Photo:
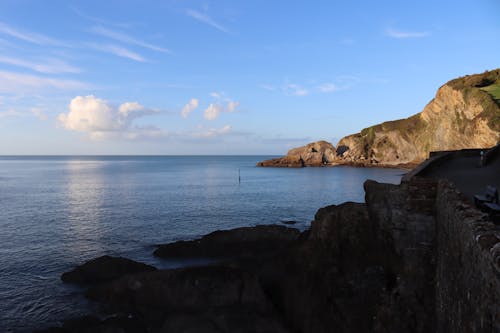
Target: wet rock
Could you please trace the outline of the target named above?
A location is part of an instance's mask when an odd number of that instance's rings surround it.
[[[65,282],[83,284],[90,284],[108,282],[118,278],[126,274],[130,274],[142,272],[153,271],[157,268],[145,264],[121,257],[102,256],[87,262],[68,272],[62,274],[61,279]]]
[[[260,225],[253,227],[244,227],[228,230],[216,231],[193,241],[181,241],[168,244],[160,245],[154,253],[157,256],[165,258],[194,257],[221,258],[233,257],[249,255],[256,255],[273,252],[286,247],[298,238],[300,233],[297,229],[274,225]]]

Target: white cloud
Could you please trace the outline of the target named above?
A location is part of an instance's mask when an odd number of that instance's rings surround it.
[[[219,104],[213,104],[213,103],[209,105],[207,109],[205,109],[204,114],[205,119],[209,120],[213,120],[217,118],[222,111],[223,113],[223,106]]]
[[[209,120],[213,120],[217,118],[221,113],[225,112],[229,113],[236,112],[237,108],[240,104],[239,102],[228,100],[226,107],[219,103],[212,103],[207,107],[209,108],[205,109],[204,114],[205,119]]]
[[[122,115],[126,117],[128,117],[133,114],[136,114],[145,110],[145,107],[140,104],[137,102],[127,102],[120,105],[118,110],[119,110],[120,115]]]
[[[88,46],[100,51],[113,54],[117,56],[125,58],[139,62],[145,62],[147,61],[143,56],[139,55],[139,54],[127,49],[120,46],[109,44],[99,44],[89,43]]]
[[[388,28],[385,32],[387,36],[398,39],[419,38],[421,38],[429,36],[431,34],[428,32],[410,32],[400,31],[392,28]]]
[[[132,139],[142,137],[157,137],[162,131],[154,127],[133,127],[132,124],[133,119],[149,114],[158,112],[147,108],[136,102],[126,102],[117,107],[112,106],[107,101],[91,96],[77,96],[71,100],[68,113],[63,113],[58,116],[58,120],[65,129],[87,133],[91,139],[101,140],[111,138],[121,138]]]
[[[339,90],[339,89],[335,84],[331,83],[323,83],[325,84],[321,84],[318,88],[319,91],[323,93],[327,93],[332,92]]]
[[[198,99],[193,98],[183,107],[181,111],[181,115],[183,118],[187,118],[189,114],[195,110],[199,105],[199,103]]]
[[[49,59],[46,61],[41,63],[33,62],[28,61],[17,58],[4,56],[0,56],[0,63],[3,63],[31,69],[38,72],[43,73],[53,74],[58,73],[78,73],[82,71],[78,68],[74,67],[60,60],[56,59]]]
[[[235,112],[237,108],[240,104],[239,102],[233,101],[229,101],[227,105],[227,112]]]
[[[211,95],[210,96],[217,99],[221,99],[223,95],[223,93],[213,92],[209,94]]]
[[[39,45],[65,46],[65,43],[38,33],[26,32],[21,31],[14,28],[0,21],[0,33],[12,37],[31,43]]]
[[[212,18],[206,14],[195,10],[189,9],[187,9],[186,12],[187,15],[199,21],[215,28],[219,30],[220,31],[227,33],[229,32],[225,27],[218,23]]]
[[[79,90],[88,88],[87,84],[79,81],[64,79],[58,79],[17,73],[6,71],[0,71],[0,93],[9,93],[20,94],[31,93],[37,91],[54,90]]]
[[[102,36],[122,42],[127,44],[139,46],[145,48],[159,52],[166,53],[172,53],[169,49],[148,43],[130,36],[123,33],[114,31],[100,26],[92,27],[91,31]]]

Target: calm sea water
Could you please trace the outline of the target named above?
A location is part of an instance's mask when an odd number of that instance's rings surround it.
[[[100,157],[0,157],[0,332],[23,332],[58,324],[60,319],[89,313],[94,306],[81,297],[81,288],[63,284],[59,278],[60,274],[87,260],[104,254],[124,256],[163,268],[184,265],[190,263],[160,260],[151,256],[156,244],[183,239],[191,239],[215,230],[262,224],[275,224],[285,220],[297,221],[296,227],[305,229],[319,207],[346,201],[364,201],[363,182],[368,179],[394,183],[399,183],[403,171],[395,169],[357,168],[346,167],[289,169],[277,168],[256,168],[255,164],[269,156]]]

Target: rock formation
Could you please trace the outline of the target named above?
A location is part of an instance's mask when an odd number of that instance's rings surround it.
[[[415,165],[425,160],[432,151],[456,150],[468,148],[490,148],[500,141],[500,68],[480,74],[471,75],[455,79],[440,87],[434,99],[426,106],[422,112],[405,119],[390,121],[363,129],[361,132],[341,138],[336,148],[329,148],[333,154],[320,161],[331,165],[344,164],[363,166],[384,166]],[[260,162],[258,166],[301,166],[300,162],[297,157],[296,151],[303,152],[317,143],[313,143],[306,146],[290,150],[287,156],[283,158]],[[308,160],[303,158],[302,166],[312,166],[322,165],[324,163],[317,163],[318,157]],[[325,147],[328,142],[320,141]]]
[[[154,254],[159,257],[168,258],[197,257],[206,258],[222,258],[235,257],[249,255],[256,255],[264,253],[270,253],[286,247],[298,238],[300,232],[296,229],[275,225],[260,225],[253,227],[243,227],[230,230],[221,230],[213,232],[198,239],[190,241],[182,241],[161,245],[155,250]]]
[[[317,141],[319,142],[314,142],[302,147],[291,149],[285,157],[268,160],[258,163],[258,166],[283,167],[293,167],[316,166],[322,166],[330,164],[334,162],[336,157],[336,149],[332,144],[325,141]]]
[[[68,272],[66,272],[61,275],[61,279],[65,282],[83,284],[88,284],[108,282],[118,278],[124,275],[142,272],[153,271],[157,268],[122,257],[113,257],[105,255],[89,261]]]

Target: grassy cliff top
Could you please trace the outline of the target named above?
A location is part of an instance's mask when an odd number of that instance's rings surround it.
[[[446,85],[450,86],[453,88],[458,90],[468,88],[481,88],[489,86],[496,84],[500,84],[500,68],[494,70],[488,71],[484,71],[486,72],[480,74],[468,75],[449,81]]]

